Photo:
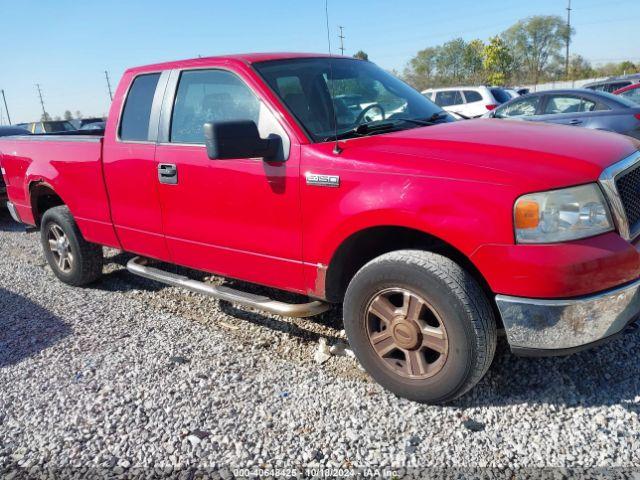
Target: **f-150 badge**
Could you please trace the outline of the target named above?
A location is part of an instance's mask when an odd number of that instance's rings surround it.
[[[310,173],[306,173],[306,184],[309,185],[331,187],[339,187],[340,183],[340,177],[336,175],[325,175]]]

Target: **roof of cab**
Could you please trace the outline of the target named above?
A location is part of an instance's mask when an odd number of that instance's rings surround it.
[[[213,64],[235,63],[240,62],[246,64],[274,60],[279,60],[303,58],[325,58],[331,56],[327,54],[283,52],[276,53],[251,53],[204,57],[166,62],[135,67],[128,69],[127,72],[159,71],[179,68],[205,66]],[[350,58],[337,55],[330,55],[336,58]]]

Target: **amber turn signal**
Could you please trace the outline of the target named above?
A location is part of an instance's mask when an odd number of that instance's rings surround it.
[[[515,225],[517,229],[533,229],[537,227],[539,223],[540,213],[539,206],[537,202],[529,200],[521,200],[516,204],[515,211]]]

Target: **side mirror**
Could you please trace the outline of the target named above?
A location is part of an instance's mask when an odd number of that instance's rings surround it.
[[[274,135],[266,139],[261,139],[256,122],[248,120],[234,121],[204,123],[204,136],[208,157],[213,160],[220,159],[254,158],[260,157],[270,161],[278,152],[282,143],[280,137]]]

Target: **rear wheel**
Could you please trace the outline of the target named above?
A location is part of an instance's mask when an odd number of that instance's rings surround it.
[[[496,343],[496,328],[492,309],[483,291],[473,277],[450,259],[430,252],[406,250],[393,252],[380,256],[366,265],[355,275],[346,292],[344,304],[345,329],[354,352],[363,366],[373,378],[386,388],[400,396],[424,403],[442,403],[458,397],[474,386],[486,372],[494,355]]]
[[[42,218],[41,225],[41,241],[45,256],[53,272],[62,282],[75,286],[83,286],[96,280],[102,275],[103,257],[102,247],[86,241],[82,236],[67,206],[57,206],[46,211]]]

